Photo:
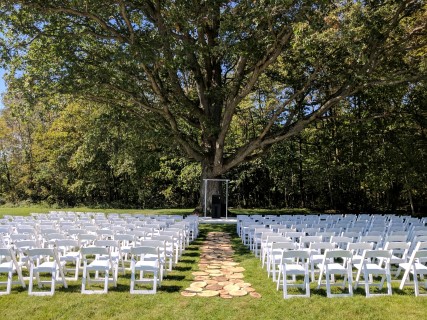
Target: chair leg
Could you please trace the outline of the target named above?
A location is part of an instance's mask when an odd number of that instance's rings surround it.
[[[87,276],[86,264],[85,264],[83,269],[82,282],[82,287],[81,291],[83,294],[86,290],[86,286]]]
[[[31,265],[30,271],[29,286],[28,291],[29,295],[31,295],[33,290],[33,281],[34,271],[32,266]]]
[[[104,291],[102,292],[107,293],[108,293],[108,286],[109,278],[109,274],[108,270],[106,271],[105,272],[105,276],[104,287]]]
[[[284,299],[288,298],[287,289],[287,276],[285,271],[283,274],[283,293]]]
[[[51,287],[51,293],[53,296],[55,291],[56,277],[56,271],[52,271]]]

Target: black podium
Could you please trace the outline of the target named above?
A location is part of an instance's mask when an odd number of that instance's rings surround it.
[[[219,195],[212,195],[212,215],[211,213],[212,218],[221,218],[221,208],[222,210],[221,196]]]

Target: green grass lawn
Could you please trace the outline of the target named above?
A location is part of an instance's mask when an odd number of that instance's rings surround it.
[[[47,213],[50,211],[62,211],[85,212],[93,212],[116,213],[132,213],[155,214],[176,214],[187,215],[192,213],[193,209],[183,208],[185,209],[104,209],[83,207],[79,207],[59,209],[54,209],[41,206],[9,207],[11,206],[0,206],[0,217],[7,215],[16,215],[25,216],[31,213]]]
[[[275,283],[267,277],[266,271],[262,269],[260,260],[244,247],[235,233],[235,225],[200,225],[200,237],[188,247],[174,271],[168,274],[156,295],[129,295],[130,274],[120,275],[118,288],[110,287],[107,295],[84,295],[80,294],[81,282],[68,282],[70,288],[64,289],[58,284],[54,297],[42,297],[28,296],[27,290],[14,286],[10,295],[0,296],[0,319],[203,319],[315,319],[424,319],[427,313],[427,297],[415,298],[412,288],[405,288],[403,292],[398,290],[398,283],[393,284],[393,295],[389,297],[366,298],[362,289],[356,291],[354,297],[327,299],[325,287],[317,290],[313,283],[311,298],[295,298],[284,301],[282,291],[276,291]],[[191,272],[198,270],[199,248],[209,231],[225,231],[233,234],[233,244],[236,252],[233,258],[245,268],[245,281],[250,283],[263,298],[259,299],[247,296],[230,299],[194,297],[182,297],[179,292],[188,287],[193,279]],[[77,207],[72,211],[81,211]],[[122,212],[117,209],[111,212]],[[5,213],[0,210],[0,215]]]

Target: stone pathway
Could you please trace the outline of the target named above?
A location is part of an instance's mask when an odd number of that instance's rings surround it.
[[[255,291],[251,284],[244,281],[244,268],[239,266],[239,263],[233,261],[232,257],[234,252],[231,245],[231,238],[228,233],[220,232],[208,232],[207,239],[201,247],[201,256],[199,264],[199,271],[193,272],[194,280],[187,289],[181,292],[181,295],[190,297],[194,296],[211,297],[218,296],[225,299],[230,299],[234,297],[249,295],[255,298],[261,298],[261,295]]]

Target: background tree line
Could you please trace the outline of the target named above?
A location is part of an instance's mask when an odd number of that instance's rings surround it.
[[[187,160],[177,145],[171,142],[169,133],[159,127],[153,131],[153,121],[147,114],[142,125],[140,116],[113,105],[76,100],[68,96],[55,95],[29,106],[28,100],[6,97],[5,102],[8,107],[0,113],[0,198],[3,203],[42,202],[50,205],[71,206],[79,204],[118,207],[196,207],[199,202],[201,163]],[[344,211],[392,211],[401,210],[419,212],[426,211],[427,179],[427,103],[427,91],[424,82],[414,84],[378,88],[350,97],[333,108],[319,121],[311,125],[299,135],[275,145],[269,152],[255,160],[241,164],[225,175],[230,181],[230,206],[279,208],[288,207],[305,207],[319,210],[332,209]],[[232,129],[236,139],[250,135],[264,119],[255,112],[249,116],[239,117]]]

